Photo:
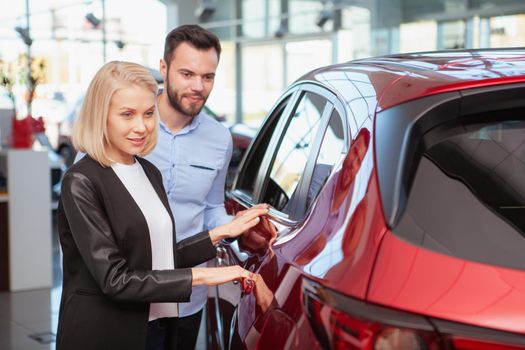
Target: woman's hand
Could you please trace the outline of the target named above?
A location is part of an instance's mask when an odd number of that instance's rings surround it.
[[[265,203],[261,203],[259,204],[254,205],[250,208],[245,210],[241,210],[236,213],[235,218],[237,218],[247,213],[251,210],[256,209],[269,209],[270,207],[270,205]]]
[[[269,205],[265,204],[259,204],[249,209],[238,213],[231,222],[217,227],[209,231],[210,237],[213,244],[216,244],[223,239],[237,237],[247,230],[253,227],[259,223],[260,219],[259,217],[268,213]]]
[[[245,279],[256,285],[257,281],[258,275],[251,272],[236,265],[231,266],[213,268],[192,268],[192,276],[193,274],[192,286],[199,285],[206,285],[213,286],[233,281],[234,280],[241,280]]]
[[[259,274],[255,282],[254,292],[256,300],[257,305],[261,308],[263,314],[269,307],[274,299],[274,295],[272,291],[268,287],[261,276]]]

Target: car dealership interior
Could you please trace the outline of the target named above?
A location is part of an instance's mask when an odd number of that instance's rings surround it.
[[[523,224],[525,157],[523,120],[525,83],[525,2],[521,0],[134,0],[4,0],[0,14],[0,349],[55,349],[62,289],[62,255],[56,223],[62,179],[76,156],[70,137],[91,79],[109,61],[131,61],[145,66],[164,89],[159,62],[164,53],[164,36],[177,26],[196,23],[219,37],[222,49],[212,91],[205,105],[206,114],[230,131],[233,149],[225,184],[226,209],[232,215],[260,202],[271,204],[270,219],[261,220],[261,231],[249,231],[242,239],[222,242],[209,266],[239,265],[263,276],[275,276],[249,292],[236,281],[210,290],[195,349],[351,349],[525,349],[525,267],[519,254],[525,232]],[[467,296],[470,285],[495,292],[477,303]],[[433,275],[421,288],[416,273]],[[426,267],[425,263],[452,271],[449,276]],[[499,238],[483,240],[492,232],[500,232]],[[456,308],[452,301],[471,300]],[[481,275],[493,284],[483,286]],[[470,218],[468,225],[456,212]],[[259,338],[275,334],[272,341]],[[475,171],[464,170],[475,162]],[[478,237],[464,232],[483,232]],[[439,209],[440,217],[428,214]],[[456,200],[444,198],[451,192]]]

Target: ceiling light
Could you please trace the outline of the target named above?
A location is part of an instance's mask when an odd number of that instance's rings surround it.
[[[210,19],[215,12],[216,10],[216,5],[210,1],[208,1],[204,0],[201,4],[196,10],[195,12],[195,16],[201,21],[206,21]]]
[[[19,34],[23,41],[27,46],[31,46],[33,41],[29,34],[29,31],[27,27],[24,28],[19,26],[17,26],[13,29]]]

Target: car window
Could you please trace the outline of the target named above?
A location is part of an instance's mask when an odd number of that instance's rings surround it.
[[[525,261],[523,254],[525,247],[525,122],[517,117],[513,120],[487,122],[470,125],[463,125],[440,132],[444,135],[429,134],[425,139],[425,143],[430,145],[424,152],[415,174],[409,195],[406,209],[394,233],[416,244],[447,254],[466,259],[510,267],[525,269]]]
[[[335,109],[332,113],[328,126],[324,134],[322,143],[316,161],[308,189],[306,199],[304,212],[306,212],[314,202],[332,171],[337,161],[339,160],[344,149],[344,133],[342,121],[340,116]]]
[[[268,184],[265,191],[262,196],[262,201],[270,204],[276,209],[284,213],[290,215],[292,208],[292,198],[296,192],[297,187],[301,179],[308,159],[312,150],[313,143],[318,131],[323,112],[326,104],[326,99],[314,93],[306,92],[302,97],[294,113],[289,121],[278,148],[271,169]]]
[[[258,173],[267,150],[277,125],[290,99],[290,95],[277,106],[264,124],[257,136],[255,141],[249,152],[250,152],[245,158],[245,163],[242,167],[242,171],[239,175],[235,188],[241,190],[245,194],[249,196],[253,196],[254,188]]]

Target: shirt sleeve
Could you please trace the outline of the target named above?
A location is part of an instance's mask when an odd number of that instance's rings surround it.
[[[86,267],[96,282],[103,294],[112,299],[121,301],[144,302],[185,302],[190,300],[192,277],[191,269],[157,270],[137,270],[130,267],[114,238],[111,226],[101,200],[97,193],[96,188],[89,178],[82,173],[68,172],[63,179],[61,195],[61,208],[64,212],[75,247],[69,249],[77,249]]]
[[[231,216],[227,215],[224,204],[225,197],[224,196],[226,178],[230,161],[231,161],[232,151],[232,140],[231,135],[228,131],[228,145],[225,153],[223,166],[218,172],[214,180],[210,191],[206,197],[205,201],[204,218],[204,223],[205,229],[209,230],[221,225],[228,223],[232,220]]]

